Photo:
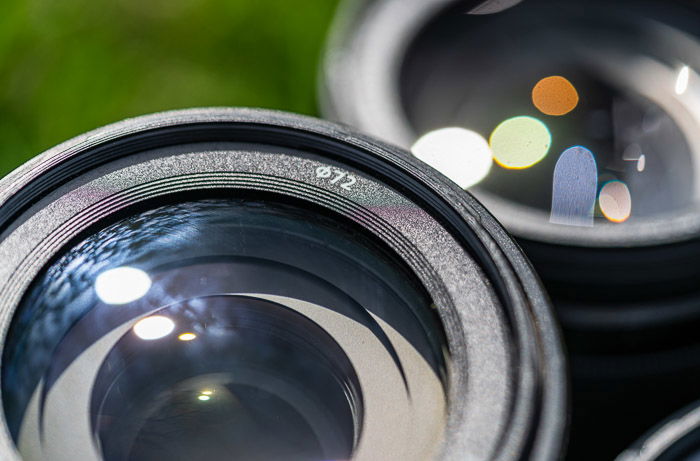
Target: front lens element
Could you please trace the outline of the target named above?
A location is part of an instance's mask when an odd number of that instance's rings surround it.
[[[447,127],[462,127],[489,139],[495,165],[475,189],[498,214],[502,202],[528,210],[540,226],[617,226],[673,218],[695,209],[698,202],[698,172],[700,109],[700,36],[697,25],[700,15],[696,5],[683,1],[633,1],[527,0],[495,14],[470,14],[469,2],[458,2],[435,18],[415,37],[404,58],[401,77],[403,109],[414,133],[419,136]],[[569,220],[546,218],[566,200],[576,209],[579,199],[575,188],[560,189],[553,174],[559,170],[573,181],[587,163],[576,164],[567,160],[567,151],[575,146],[590,150],[596,162],[595,203]],[[620,210],[611,211],[610,193],[601,191],[612,181],[628,190]],[[433,165],[450,177],[454,170],[442,169],[438,162]]]
[[[347,222],[292,205],[267,200],[213,199],[163,206],[120,221],[83,240],[48,267],[24,298],[6,348],[3,379],[4,403],[12,433],[26,459],[61,459],[69,446],[85,460],[223,459],[316,461],[351,458],[362,432],[368,403],[377,400],[374,372],[387,384],[413,380],[412,372],[431,373],[436,384],[444,377],[443,336],[427,294],[389,252]],[[394,349],[396,331],[416,354],[408,359],[405,350]],[[444,391],[440,385],[428,392],[444,403]],[[375,371],[362,364],[369,359],[380,367]]]

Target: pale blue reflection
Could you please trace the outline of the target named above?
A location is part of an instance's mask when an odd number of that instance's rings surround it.
[[[592,152],[581,146],[574,146],[565,150],[559,157],[554,170],[550,222],[557,224],[576,226],[593,226],[593,212],[596,200],[598,179],[596,162]]]

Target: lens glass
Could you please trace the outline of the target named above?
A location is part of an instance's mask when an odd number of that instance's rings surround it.
[[[351,458],[363,431],[365,392],[357,367],[358,351],[348,346],[359,332],[370,331],[386,349],[400,370],[400,358],[385,330],[385,323],[407,340],[437,376],[444,376],[443,334],[427,293],[404,264],[391,252],[353,222],[309,206],[272,199],[202,199],[163,206],[128,217],[85,238],[51,263],[28,291],[15,316],[4,352],[3,402],[12,435],[26,459],[60,459],[70,449],[78,459],[131,460],[175,460],[322,460]]]
[[[605,0],[524,0],[504,10],[489,14],[474,8],[474,2],[457,2],[457,6],[441,14],[420,32],[407,53],[402,72],[402,99],[415,132],[422,136],[412,150],[460,183],[461,170],[482,172],[462,184],[465,188],[477,184],[486,201],[492,196],[531,210],[541,222],[557,226],[611,226],[677,216],[696,208],[700,189],[697,183],[700,161],[700,10],[696,2],[680,0],[609,1]],[[432,148],[433,143],[447,143],[445,127],[451,127],[453,145],[461,146],[458,153]]]

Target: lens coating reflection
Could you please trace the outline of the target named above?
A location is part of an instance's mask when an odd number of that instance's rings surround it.
[[[412,149],[412,153],[418,158],[444,174],[461,187],[466,189],[476,184],[489,174],[492,164],[492,154],[487,142],[482,136],[475,132],[461,128],[452,127],[440,129],[427,133],[417,140]]]
[[[72,248],[39,277],[20,307],[4,351],[3,403],[12,434],[25,460],[141,460],[164,459],[174,460],[281,459],[308,461],[352,458],[364,426],[365,399],[356,370],[345,351],[358,336],[371,339],[373,350],[351,351],[367,373],[373,363],[383,363],[376,382],[393,382],[390,395],[372,393],[373,401],[421,402],[421,422],[431,421],[431,434],[439,433],[444,417],[444,337],[431,300],[413,274],[389,251],[351,222],[291,204],[242,199],[221,199],[175,204],[147,211],[110,226]],[[134,274],[148,282],[148,290],[139,289],[139,298],[120,304],[108,304],[95,281],[112,280],[114,288]],[[319,316],[344,324],[327,324],[279,302],[262,299],[268,295],[313,304]],[[411,379],[412,370],[420,370],[421,387],[408,393],[403,380]],[[413,408],[397,406],[389,414],[412,414]],[[341,332],[347,332],[344,347],[337,345]],[[257,298],[230,293],[256,293]]]
[[[579,97],[575,87],[565,78],[561,76],[552,76],[541,79],[535,86],[532,91],[532,99],[533,103],[542,113],[552,116],[562,116],[574,110],[578,103]]]
[[[675,87],[675,93],[678,95],[682,95],[688,90],[690,70],[688,66],[683,66],[679,72],[676,80]]]
[[[136,336],[143,340],[157,340],[169,335],[175,328],[175,323],[170,318],[162,316],[149,316],[137,322],[133,327],[133,331]]]
[[[508,169],[524,169],[532,166],[539,162],[547,155],[552,141],[550,133],[545,124],[536,118],[527,116],[520,116],[506,120],[497,126],[490,137],[490,145],[493,152],[494,160],[501,166]]]
[[[610,222],[620,223],[625,221],[630,217],[632,209],[632,199],[628,188],[622,181],[610,181],[603,186],[600,192],[598,201],[602,213]]]
[[[346,455],[351,449],[353,440],[345,438],[352,430],[352,415],[343,388],[337,385],[336,376],[352,369],[339,346],[317,326],[305,318],[282,307],[265,301],[236,297],[210,297],[172,306],[138,322],[134,328],[146,320],[156,323],[160,341],[152,342],[126,335],[113,347],[100,368],[93,392],[93,418],[106,461],[127,459],[135,461],[159,459],[180,460],[199,459],[206,453],[206,459],[272,460],[277,459],[320,460],[329,454],[335,457]],[[160,330],[164,320],[199,333],[196,343],[186,344]]]
[[[609,2],[602,0],[530,0],[492,16],[465,15],[458,4],[440,14],[419,31],[406,53],[401,75],[401,93],[407,117],[417,133],[443,126],[464,126],[489,137],[494,159],[503,169],[493,168],[474,190],[506,224],[519,225],[513,216],[528,220],[527,229],[536,229],[556,201],[554,223],[559,213],[560,198],[551,195],[561,179],[554,176],[558,155],[527,151],[533,140],[519,124],[529,116],[533,128],[539,120],[552,138],[549,149],[558,154],[573,145],[583,145],[594,154],[599,185],[612,180],[623,181],[634,204],[634,219],[621,221],[622,214],[613,222],[637,226],[650,221],[666,222],[694,212],[699,195],[697,182],[700,147],[700,86],[695,84],[700,66],[700,34],[695,26],[700,19],[700,10],[683,1]],[[623,238],[603,212],[593,215],[593,224],[616,238]],[[581,202],[591,200],[588,190]],[[587,219],[580,222],[587,227],[592,223]],[[594,236],[585,230],[578,236]]]
[[[130,303],[143,297],[149,290],[151,286],[151,281],[149,275],[142,270],[131,267],[125,266],[111,269],[101,273],[97,278],[94,285],[96,293],[103,303],[117,305]]]
[[[550,218],[551,223],[576,226],[593,226],[593,213],[596,197],[598,172],[593,154],[587,149],[581,146],[575,146],[563,151],[556,164],[553,177],[552,204]]]

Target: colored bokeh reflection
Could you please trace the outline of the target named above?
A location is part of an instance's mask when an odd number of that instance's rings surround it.
[[[538,110],[547,115],[554,116],[560,116],[568,113],[575,109],[579,101],[579,95],[572,83],[562,76],[551,76],[542,79],[535,85],[532,91],[532,102]]]
[[[593,214],[597,192],[598,176],[597,168],[593,153],[584,147],[580,146],[575,146],[565,150],[561,155],[556,164],[553,179],[552,202],[550,222],[558,224],[578,226],[593,226]]]
[[[632,201],[630,192],[626,184],[617,180],[606,183],[601,189],[598,200],[599,206],[602,213],[610,222],[620,223],[625,221],[630,217],[632,208]]]
[[[468,188],[478,183],[488,175],[492,165],[492,154],[487,141],[479,134],[473,131],[462,128],[448,127],[429,132],[417,140],[412,147],[412,153],[418,158],[439,171],[463,188]]]
[[[552,140],[551,135],[546,125],[536,118],[527,116],[519,116],[506,120],[497,126],[490,138],[490,146],[493,153],[494,160],[501,166],[508,169],[523,169],[531,167],[543,159],[547,154],[550,148]]]

